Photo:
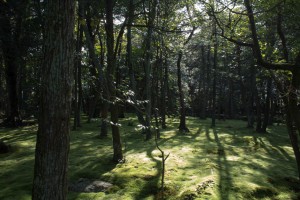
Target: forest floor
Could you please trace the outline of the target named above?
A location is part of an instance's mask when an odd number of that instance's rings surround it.
[[[177,131],[179,120],[174,118],[168,118],[168,128],[161,131],[161,137],[158,141],[159,146],[170,156],[166,161],[165,184],[165,198],[170,199],[218,199],[222,200],[241,199],[280,199],[284,200],[293,199],[300,199],[300,184],[297,178],[297,168],[285,126],[281,125],[270,126],[267,134],[260,134],[245,128],[246,122],[234,120],[217,121],[217,128],[210,128],[210,120],[200,120],[196,118],[187,117],[187,125],[191,132],[183,134]],[[68,199],[114,199],[118,200],[133,199],[158,199],[161,195],[160,191],[161,171],[161,153],[157,150],[154,139],[148,141],[144,141],[144,135],[140,134],[137,121],[133,115],[127,114],[126,118],[121,120],[121,132],[126,162],[117,164],[112,163],[112,145],[111,136],[104,139],[99,139],[99,120],[95,119],[90,123],[82,123],[82,127],[75,131],[71,131],[71,140],[69,166],[69,178],[71,184],[82,178],[105,181],[115,185],[105,192],[86,193],[69,192]],[[12,152],[0,155],[0,200],[23,200],[31,199],[31,192],[33,175],[35,140],[37,125],[32,125],[14,129],[0,129],[0,139],[12,146]]]

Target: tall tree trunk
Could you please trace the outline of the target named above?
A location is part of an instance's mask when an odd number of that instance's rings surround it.
[[[122,161],[123,157],[121,139],[119,130],[118,119],[118,105],[116,97],[115,75],[116,71],[116,65],[114,53],[114,38],[113,15],[113,6],[114,2],[111,0],[105,0],[106,22],[105,27],[106,31],[106,35],[107,55],[107,80],[109,95],[111,115],[113,146],[114,154],[112,159],[116,162]]]
[[[268,77],[267,84],[267,94],[265,102],[264,113],[264,118],[262,126],[261,132],[265,133],[267,132],[266,130],[269,123],[270,115],[271,103],[272,81],[271,77]]]
[[[13,127],[17,126],[21,124],[21,118],[19,108],[19,103],[18,88],[17,90],[18,85],[17,81],[18,75],[19,62],[20,60],[19,49],[17,49],[17,43],[16,38],[13,32],[10,20],[9,8],[6,2],[0,2],[0,38],[3,55],[5,66],[6,87],[8,94],[9,113],[4,123],[8,126],[12,126]]]
[[[180,108],[180,118],[179,131],[184,132],[189,132],[189,130],[186,125],[186,118],[184,96],[182,88],[181,75],[181,64],[182,54],[181,50],[178,54],[177,65],[177,75],[178,79],[177,81],[179,94]]]
[[[218,59],[218,46],[216,29],[216,25],[214,25],[215,32],[214,50],[214,55],[213,72],[213,77],[212,94],[212,116],[211,127],[215,127],[216,125],[216,92],[216,82],[217,77],[216,75],[217,71]]]
[[[133,0],[130,0],[128,6],[128,20],[127,33],[126,37],[127,37],[126,56],[126,62],[129,72],[130,83],[130,87],[133,92],[131,99],[134,105],[133,106],[139,122],[141,124],[144,126],[146,125],[145,118],[144,120],[143,114],[139,108],[137,102],[136,96],[137,92],[136,83],[133,66],[132,59],[132,27],[131,27],[133,22],[134,12],[134,7]]]
[[[205,50],[203,44],[201,47],[202,66],[202,71],[203,77],[201,81],[198,81],[202,83],[203,84],[199,84],[199,94],[200,94],[199,98],[201,102],[200,113],[200,118],[202,119],[206,119],[207,99],[208,99],[207,95],[209,92],[209,88],[207,85],[209,79],[208,75],[208,71],[207,66],[208,65],[206,56],[205,55]],[[201,93],[200,91],[202,89],[202,91]],[[202,87],[201,89],[201,85],[202,85]]]
[[[108,98],[109,100],[108,94],[106,80],[105,75],[104,77],[102,70],[100,73],[101,89],[102,87],[101,94],[101,99],[102,103],[101,110],[101,116],[100,114],[101,119],[100,138],[106,138],[108,135],[108,124],[109,126],[108,119],[109,107]],[[100,66],[104,66],[105,55],[104,48],[104,42],[102,38],[102,36],[99,32],[98,36],[100,45]]]
[[[73,59],[74,55],[73,40],[75,2],[71,0],[61,1],[53,0],[45,2],[45,28],[44,51],[44,62],[42,66],[41,98],[40,100],[39,121],[36,146],[32,199],[36,200],[47,199],[57,199],[61,200],[66,199],[68,189],[67,178],[68,165],[69,145],[70,120],[73,74],[73,70],[74,64]]]
[[[257,86],[255,86],[255,94],[256,110],[256,132],[260,133],[261,131],[262,133],[262,116],[261,118],[262,112],[261,99]]]
[[[152,107],[151,96],[151,59],[152,55],[151,51],[151,47],[153,32],[153,27],[156,14],[157,0],[153,0],[152,2],[152,6],[150,9],[148,22],[147,26],[147,34],[145,43],[146,45],[145,51],[146,51],[145,61],[145,65],[146,87],[146,97],[147,101],[146,110],[146,140],[148,140],[152,137],[151,130],[151,111]]]
[[[161,125],[163,129],[167,128],[166,123],[166,96],[168,84],[168,67],[167,58],[164,63],[163,71],[164,69],[163,76],[163,81],[161,89],[161,121]]]
[[[79,16],[78,23],[77,41],[76,44],[76,50],[75,69],[75,76],[74,95],[75,99],[74,106],[74,118],[73,129],[76,130],[76,128],[81,126],[80,123],[80,103],[81,105],[80,88],[82,86],[79,86],[81,82],[82,81],[78,79],[81,79],[81,53],[83,34],[83,29],[81,24],[80,26],[80,20],[81,18]]]
[[[256,80],[256,70],[254,64],[252,64],[250,70],[250,75],[248,79],[249,81],[249,88],[247,96],[247,116],[247,128],[253,128],[254,126],[254,110],[253,108],[255,96]]]

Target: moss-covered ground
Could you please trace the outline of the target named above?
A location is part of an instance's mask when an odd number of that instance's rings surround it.
[[[196,118],[188,117],[186,122],[191,132],[184,134],[177,131],[179,123],[178,119],[168,118],[168,128],[161,131],[161,138],[158,142],[166,154],[171,153],[166,161],[165,184],[165,198],[170,199],[218,199],[222,200],[241,199],[264,199],[277,200],[300,199],[300,184],[297,178],[297,168],[285,126],[281,125],[270,126],[267,134],[256,133],[252,130],[245,128],[246,122],[233,120],[218,121],[216,129],[210,128],[210,120],[200,120]],[[72,183],[80,178],[98,179],[112,183],[115,186],[106,192],[94,193],[83,193],[69,192],[68,199],[115,199],[119,200],[132,199],[158,199],[162,196],[160,192],[161,169],[161,154],[156,148],[154,139],[146,142],[137,125],[137,120],[131,115],[127,114],[126,118],[121,120],[121,132],[126,162],[118,164],[111,163],[112,153],[112,142],[110,137],[103,139],[99,139],[99,120],[94,120],[90,124],[82,122],[82,127],[75,131],[71,131],[71,140],[69,166],[69,179]],[[0,155],[0,200],[20,200],[31,199],[31,192],[34,160],[35,138],[37,126],[33,125],[14,129],[0,129],[0,139],[12,146],[12,152]]]

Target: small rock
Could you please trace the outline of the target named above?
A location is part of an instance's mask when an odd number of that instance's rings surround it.
[[[78,192],[90,193],[101,192],[105,192],[110,189],[110,188],[114,186],[110,183],[98,180],[91,180],[83,178],[80,178],[78,181],[69,185],[69,191]]]

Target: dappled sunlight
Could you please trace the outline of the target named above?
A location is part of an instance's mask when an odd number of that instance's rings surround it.
[[[158,141],[159,146],[165,153],[170,155],[166,162],[165,175],[165,182],[169,198],[177,199],[187,194],[194,194],[200,199],[245,199],[263,197],[275,197],[279,199],[294,198],[298,185],[293,190],[283,183],[297,178],[296,164],[284,127],[271,127],[268,134],[259,134],[243,127],[245,122],[233,121],[224,122],[214,129],[210,128],[209,120],[199,120],[195,118],[189,117],[187,123],[192,132],[184,134],[177,132],[177,119],[168,119],[168,128],[161,131],[161,137]],[[123,148],[126,162],[117,164],[111,161],[113,153],[110,134],[107,138],[99,138],[99,125],[97,121],[85,124],[80,129],[71,132],[71,139],[69,165],[69,181],[75,181],[81,178],[88,178],[94,180],[103,180],[113,184],[114,188],[107,192],[85,194],[81,193],[70,192],[69,199],[85,199],[89,198],[114,199],[155,199],[160,187],[161,171],[161,154],[156,148],[154,139],[146,142],[143,135],[132,126],[127,125],[129,121],[137,124],[136,118],[121,119]],[[15,149],[12,153],[0,156],[1,177],[0,183],[8,185],[0,190],[0,199],[4,195],[30,197],[34,158],[35,138],[36,127],[32,128],[25,127],[14,130],[1,129],[2,139],[14,145]],[[17,195],[13,194],[15,190],[19,191]]]

